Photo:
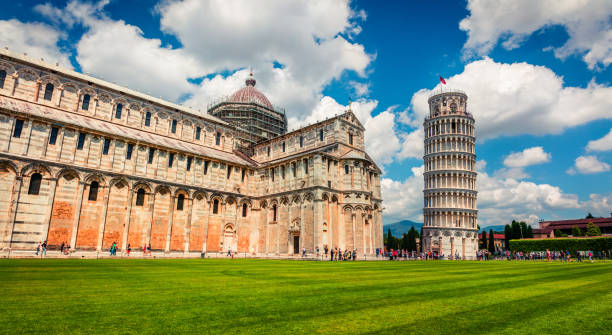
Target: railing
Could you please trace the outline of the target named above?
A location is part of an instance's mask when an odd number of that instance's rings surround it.
[[[458,89],[441,87],[431,92],[428,98],[430,98],[437,95],[447,93],[457,93],[462,94],[467,96],[467,94],[463,91]]]

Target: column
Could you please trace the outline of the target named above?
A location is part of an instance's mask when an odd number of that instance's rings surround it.
[[[143,248],[143,252],[147,249],[145,249],[150,243],[151,233],[153,221],[154,210],[155,198],[157,193],[154,190],[153,193],[152,197],[150,197],[149,206],[149,214],[150,212],[149,224],[146,230],[145,235],[146,233],[145,240],[145,244]]]
[[[208,236],[209,220],[211,214],[212,208],[212,202],[213,200],[212,199],[209,203],[208,201],[208,214],[206,215],[205,224],[203,241],[202,252],[205,253],[207,252],[207,240]]]
[[[98,240],[96,249],[99,253],[102,249],[104,232],[105,227],[105,223],[107,215],[108,203],[110,198],[110,194],[112,187],[110,183],[105,194],[103,210],[101,222],[100,223]]]
[[[75,209],[75,217],[73,222],[72,233],[70,244],[72,250],[76,250],[76,241],[80,217],[85,183],[84,182],[79,180],[79,185],[77,197],[77,201]]]
[[[133,197],[134,189],[130,189],[128,193],[128,200],[127,206],[126,221],[123,234],[121,248],[122,252],[126,252],[125,251],[127,244],[131,214],[132,201]]]
[[[190,232],[192,226],[193,208],[193,199],[191,196],[188,200],[189,205],[190,209],[187,220],[188,226],[186,229],[185,234],[185,254],[189,254],[189,250]]]
[[[20,194],[23,182],[23,177],[19,176],[16,175],[16,180],[18,180],[19,184],[17,188],[16,187],[17,192],[13,194],[12,198],[14,202],[13,202],[11,206],[10,221],[10,235],[7,237],[9,238],[7,247],[8,246],[10,248],[12,243],[12,239],[14,227],[14,225],[16,218],[20,196]],[[54,191],[55,187],[53,187]],[[48,228],[48,224],[47,222],[47,226]]]
[[[170,203],[169,214],[168,225],[166,241],[165,251],[167,254],[170,250],[171,235],[173,220],[173,213],[175,205],[175,198],[171,193],[170,195]]]
[[[56,178],[50,178],[50,193],[47,206],[47,211],[45,215],[45,221],[43,225],[43,231],[42,240],[45,241],[47,240],[50,222],[51,219],[54,200],[56,190],[57,180]],[[21,183],[20,186],[21,188]]]

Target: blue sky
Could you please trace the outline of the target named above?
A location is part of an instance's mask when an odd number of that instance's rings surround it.
[[[583,7],[571,0],[512,1],[277,1],[218,0],[202,1],[26,1],[3,2],[0,6],[0,45],[133,88],[205,110],[207,103],[240,88],[251,67],[258,80],[257,87],[275,104],[287,109],[291,129],[343,111],[348,103],[366,126],[366,147],[385,172],[382,182],[386,224],[400,219],[422,220],[422,124],[428,93],[440,86],[438,74],[447,78],[448,85],[468,92],[468,105],[477,120],[480,226],[504,224],[515,218],[530,221],[583,217],[587,212],[606,217],[612,212],[612,65],[612,2],[592,1]]]

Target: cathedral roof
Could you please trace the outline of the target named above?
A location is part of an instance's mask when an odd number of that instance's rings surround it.
[[[245,81],[246,86],[232,94],[228,100],[229,102],[250,103],[255,103],[261,105],[270,109],[274,109],[272,105],[266,96],[262,93],[253,87],[256,85],[256,80],[251,72],[249,76]]]

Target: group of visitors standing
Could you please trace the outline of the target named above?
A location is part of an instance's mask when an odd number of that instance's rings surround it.
[[[45,242],[40,242],[37,244],[36,251],[36,255],[38,256],[40,252],[41,257],[42,256],[46,256],[47,246],[47,241],[43,241]]]
[[[329,257],[330,261],[355,261],[357,258],[357,250],[355,249],[351,250],[349,249],[343,250],[335,246],[332,250],[328,250],[326,246],[324,250],[325,254],[325,258],[327,259],[329,252]]]

